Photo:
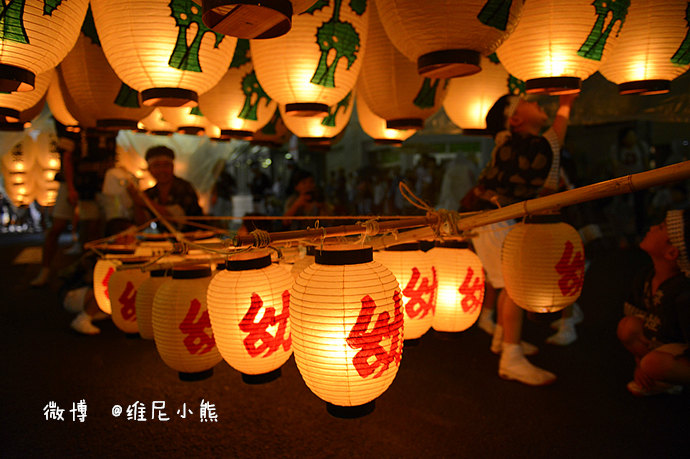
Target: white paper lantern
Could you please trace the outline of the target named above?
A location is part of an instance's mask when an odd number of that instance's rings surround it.
[[[94,266],[93,283],[94,294],[97,304],[102,311],[110,315],[112,311],[110,296],[108,287],[111,276],[115,273],[117,266],[122,263],[118,258],[126,258],[126,255],[132,255],[135,251],[133,247],[121,245],[112,245],[105,249],[98,250],[106,256],[99,259]]]
[[[200,110],[199,107],[160,107],[159,109],[164,121],[175,126],[178,133],[192,135],[203,135],[206,127],[209,123],[207,119]]]
[[[154,339],[153,325],[152,320],[153,301],[156,293],[159,288],[165,281],[169,279],[171,275],[171,271],[166,269],[157,269],[150,271],[149,275],[139,286],[135,301],[136,319],[139,333],[142,338],[150,340]]]
[[[149,273],[136,268],[132,269],[132,265],[140,265],[148,261],[148,258],[141,257],[133,257],[122,261],[122,267],[126,269],[116,270],[110,277],[108,284],[108,292],[111,304],[111,318],[116,327],[125,333],[130,334],[135,334],[139,332],[138,324],[136,314],[136,299],[140,285],[149,277]]]
[[[313,142],[326,141],[334,138],[344,131],[350,120],[354,105],[353,93],[348,93],[344,99],[335,105],[329,108],[325,117],[323,114],[310,116],[287,116],[285,105],[279,104],[280,114],[286,126],[290,131],[301,139],[308,142]]]
[[[402,145],[402,142],[413,135],[416,131],[412,129],[407,130],[391,129],[387,128],[385,119],[380,117],[372,112],[367,105],[362,96],[358,92],[357,99],[357,115],[359,123],[365,133],[374,139],[375,143],[380,144],[398,146]]]
[[[59,79],[60,78],[55,77],[49,86],[46,95],[46,100],[51,113],[56,120],[65,126],[73,128],[77,127],[79,123],[68,110],[65,103]]]
[[[173,124],[164,119],[163,115],[160,110],[160,108],[155,108],[151,114],[139,121],[138,127],[152,134],[156,135],[171,136],[178,128]]]
[[[35,77],[34,89],[30,91],[7,93],[0,93],[0,122],[19,122],[20,118],[20,113],[33,107],[40,102],[46,93],[49,86],[55,76],[55,70],[51,68]]]

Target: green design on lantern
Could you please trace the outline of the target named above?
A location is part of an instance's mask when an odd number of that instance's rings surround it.
[[[312,14],[312,15],[317,11],[319,11],[325,7],[329,5],[330,0],[318,0],[302,14]]]
[[[190,110],[189,114],[194,116],[198,116],[200,117],[204,116],[198,106],[196,106]]]
[[[486,57],[488,60],[495,64],[499,64],[500,62],[500,61],[496,53],[495,52]]]
[[[330,20],[322,24],[317,30],[316,37],[316,41],[319,46],[321,53],[317,69],[311,79],[311,83],[327,87],[335,87],[335,72],[339,61],[343,58],[347,58],[347,69],[350,69],[352,65],[357,59],[357,54],[360,48],[360,40],[359,35],[353,26],[349,23],[338,20],[342,0],[334,0],[333,14]],[[335,50],[335,56],[330,65],[328,63],[330,51]]]
[[[583,44],[577,52],[579,56],[588,59],[600,61],[602,57],[606,42],[611,33],[615,24],[620,21],[619,31],[623,25],[630,5],[630,0],[595,0],[591,3],[594,6],[597,19],[591,31]],[[604,30],[604,24],[610,13],[611,19]]]
[[[334,107],[329,107],[328,114],[324,118],[320,124],[324,126],[335,127],[336,125],[336,119],[337,115],[341,108],[342,108],[344,112],[347,111],[351,101],[352,96],[352,92],[350,92]]]
[[[366,10],[367,4],[367,0],[351,0],[349,4],[350,8],[359,16],[363,15]]]
[[[413,102],[416,106],[422,109],[434,107],[436,95],[440,79],[433,79],[428,78],[424,78],[422,85]]]
[[[25,0],[16,1],[10,0],[2,0],[2,10],[0,13],[0,23],[2,27],[2,40],[12,41],[25,44],[29,44],[29,40],[24,26],[23,19]]]
[[[257,112],[260,102],[265,98],[267,107],[271,100],[271,99],[258,82],[255,72],[253,70],[244,76],[241,83],[242,89],[245,96],[243,107],[238,116],[238,118],[255,121],[257,120]]]
[[[114,101],[115,104],[122,107],[133,108],[140,108],[138,96],[138,92],[124,83],[122,83],[118,93]]]
[[[202,20],[201,11],[200,7],[191,0],[172,0],[169,4],[171,15],[175,20],[178,31],[176,43],[168,63],[169,66],[180,70],[202,72],[199,60],[199,54],[202,38],[207,33],[213,33],[215,37],[214,48],[218,48],[224,37],[224,35],[217,33],[205,26]],[[187,33],[192,23],[196,24],[197,28],[196,33],[191,44],[187,44]]]
[[[480,22],[488,26],[502,31],[506,30],[512,4],[512,0],[488,0],[477,16],[477,18]]]
[[[690,31],[687,31],[684,39],[678,49],[671,58],[671,62],[678,65],[686,65],[690,64]],[[690,2],[688,2],[685,13],[686,27],[690,26]]]
[[[278,107],[276,109],[273,116],[269,122],[259,131],[265,135],[277,135],[277,124],[280,116]]]
[[[238,68],[250,62],[250,45],[248,39],[238,39],[234,53],[229,68]]]
[[[87,10],[83,25],[82,24],[81,32],[87,37],[91,40],[92,44],[96,45],[101,46],[95,25],[90,5]]]
[[[43,14],[46,15],[52,15],[52,12],[58,8],[62,2],[62,0],[45,0],[44,3]]]
[[[515,95],[526,95],[526,82],[517,78],[512,75],[509,75],[507,81],[508,93]]]

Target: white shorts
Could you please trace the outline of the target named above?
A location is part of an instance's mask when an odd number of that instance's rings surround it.
[[[501,260],[501,254],[503,243],[514,222],[513,220],[509,220],[475,228],[474,230],[478,235],[472,239],[472,243],[476,252],[482,263],[485,271],[487,279],[492,286],[497,289],[504,288],[505,284],[502,271]]]
[[[69,194],[67,185],[63,182],[60,182],[55,204],[53,210],[53,218],[58,218],[71,221],[74,215],[75,209],[69,202]],[[80,200],[78,203],[79,215],[80,219],[87,220],[94,220],[101,217],[101,212],[99,204],[96,200]]]

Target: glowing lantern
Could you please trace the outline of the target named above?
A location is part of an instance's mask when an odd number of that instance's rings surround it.
[[[35,88],[37,76],[55,67],[64,57],[75,43],[88,5],[88,0],[65,0],[54,2],[36,0],[4,1],[2,15],[3,31],[0,35],[0,92],[29,91]]]
[[[286,116],[285,106],[279,105],[281,117],[284,121],[288,129],[302,140],[316,142],[334,138],[343,131],[349,122],[354,105],[353,95],[350,92],[344,99],[334,106],[330,107],[326,115],[317,115],[306,117],[302,117]]]
[[[1,155],[3,168],[9,173],[22,172],[28,172],[34,164],[35,158],[35,151],[34,144],[31,138],[27,137],[24,141],[16,144],[9,152]]]
[[[102,311],[108,314],[112,312],[110,296],[108,287],[110,278],[116,270],[117,265],[121,263],[118,258],[121,258],[122,255],[130,255],[134,253],[134,249],[132,247],[120,245],[112,245],[106,249],[100,251],[106,255],[98,260],[94,266],[93,281],[94,296],[99,307]]]
[[[139,332],[136,315],[136,307],[135,303],[138,292],[139,286],[149,277],[149,273],[138,269],[121,269],[115,271],[110,277],[108,284],[108,289],[111,305],[112,320],[118,329],[128,334],[135,334]],[[122,266],[140,264],[148,261],[148,258],[133,257],[122,261]]]
[[[315,262],[315,246],[306,246],[306,253],[299,257],[294,263],[290,269],[291,276],[296,279],[302,271]]]
[[[420,250],[418,243],[405,243],[396,245],[374,253],[374,259],[384,265],[394,274],[401,287],[404,310],[405,330],[405,340],[415,340],[421,338],[431,327],[436,306],[436,299],[438,292],[438,284],[436,268],[433,264],[433,258],[426,253]]]
[[[446,90],[445,80],[426,78],[419,75],[414,64],[397,50],[389,40],[376,14],[371,15],[369,27],[369,47],[363,63],[362,73],[357,85],[358,92],[372,112],[386,120],[386,127],[392,129],[423,129],[424,120],[436,112],[441,107]]]
[[[599,70],[604,77],[618,85],[620,94],[661,94],[669,91],[671,81],[685,72],[690,66],[690,38],[689,34],[690,6],[686,0],[636,0],[631,2],[626,20],[614,52],[608,57]]]
[[[368,2],[349,2],[342,0],[324,0],[314,4],[305,12],[294,18],[292,28],[286,35],[269,40],[252,40],[250,44],[253,63],[259,83],[269,96],[279,104],[284,105],[286,113],[304,116],[310,116],[326,111],[344,98],[353,89],[359,74],[367,41]]]
[[[181,380],[197,380],[212,376],[214,366],[223,359],[216,346],[207,308],[206,293],[211,277],[211,268],[207,266],[191,265],[174,267],[172,277],[161,285],[155,295],[153,303],[152,320],[155,343],[160,356],[167,365],[178,372]]]
[[[209,284],[207,295],[209,313],[217,346],[222,356],[229,365],[242,373],[245,382],[265,382],[279,376],[281,367],[288,359],[292,353],[289,317],[290,313],[290,289],[293,280],[288,271],[276,264],[272,264],[270,255],[263,251],[256,251],[242,257],[236,256],[227,261],[225,270],[219,271]]]
[[[463,129],[463,134],[484,134],[486,127],[485,119],[489,110],[499,98],[510,91],[508,85],[509,75],[500,63],[491,61],[487,58],[482,58],[482,72],[468,77],[450,80],[447,94],[443,103],[444,110],[452,122]]]
[[[55,205],[57,194],[59,187],[59,183],[53,181],[43,180],[37,183],[37,188],[35,198],[39,205],[45,207],[49,207]]]
[[[438,293],[435,312],[432,324],[434,330],[444,332],[459,332],[468,329],[478,319],[483,303],[485,279],[482,263],[476,254],[469,249],[466,243],[450,241],[433,248],[429,253],[434,259],[434,265],[437,271],[438,281]]]
[[[145,130],[150,133],[156,135],[162,135],[166,136],[173,135],[171,134],[177,130],[176,126],[165,120],[159,108],[156,108],[151,114],[144,118],[138,123],[138,127]]]
[[[79,123],[68,110],[65,103],[60,83],[59,78],[54,78],[47,90],[46,99],[48,105],[51,113],[56,120],[67,127],[76,127]]]
[[[178,133],[192,135],[203,135],[205,131],[205,127],[208,125],[208,121],[198,107],[161,107],[159,109],[165,121],[175,126]]]
[[[57,150],[57,139],[54,133],[50,132],[41,132],[36,139],[37,152],[36,157],[37,162],[43,169],[57,171],[60,169],[61,161],[60,156]]]
[[[40,102],[46,93],[49,86],[55,75],[54,69],[50,68],[45,72],[40,74],[35,78],[34,89],[30,91],[9,93],[8,94],[0,93],[0,122],[19,122],[20,118],[20,113],[33,107]]]
[[[527,310],[537,312],[556,312],[575,302],[581,293],[584,280],[584,268],[585,260],[583,246],[578,232],[570,225],[560,222],[550,223],[521,223],[514,226],[505,239],[502,250],[502,267],[507,291],[511,298],[521,307]],[[551,221],[548,219],[534,217],[532,221]]]
[[[457,3],[447,1],[387,0],[377,0],[377,7],[381,21],[391,41],[401,53],[417,65],[419,74],[433,78],[451,78],[480,72],[480,55],[490,55],[499,45],[515,28],[523,5],[522,1],[484,0],[464,0],[461,7]]]
[[[114,2],[110,0],[93,0],[91,6],[103,50],[114,71],[123,82],[140,93],[144,104],[158,106],[195,106],[199,95],[213,87],[220,79],[227,69],[235,47],[236,39],[216,33],[203,24],[200,6],[189,0],[154,0],[143,2],[136,0],[125,0]]]
[[[251,143],[258,145],[263,145],[278,148],[287,142],[291,134],[283,121],[278,108],[276,108],[272,118],[263,128],[253,133],[251,140]]]
[[[357,94],[357,115],[359,123],[365,133],[374,139],[375,143],[380,144],[399,146],[405,140],[414,134],[416,130],[408,130],[390,129],[386,127],[386,120],[373,113],[366,104],[361,95]]]
[[[171,276],[171,271],[164,269],[157,269],[150,272],[150,274],[139,286],[135,301],[135,306],[136,320],[139,333],[142,338],[152,340],[154,336],[152,318],[153,303],[155,295],[160,286]]]
[[[374,410],[374,399],[384,392],[396,376],[402,354],[403,336],[403,315],[400,291],[395,276],[383,265],[373,260],[371,248],[341,251],[334,247],[316,251],[316,262],[305,269],[296,279],[291,292],[291,324],[295,361],[306,384],[316,395],[327,402],[329,411],[335,415],[353,416]]]
[[[589,0],[545,0],[537,2],[527,2],[523,9],[519,24],[514,31],[497,50],[499,59],[509,73],[526,82],[526,93],[540,93],[563,94],[579,92],[581,82],[597,71],[615,43],[622,24],[625,20],[630,0],[593,1]]]
[[[45,105],[46,98],[43,97],[33,106],[19,113],[19,118],[17,122],[0,122],[0,131],[21,131],[30,127],[31,127],[31,123],[42,111]]]

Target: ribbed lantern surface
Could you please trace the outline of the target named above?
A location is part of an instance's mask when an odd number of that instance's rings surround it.
[[[404,130],[386,128],[386,120],[374,114],[363,99],[363,97],[358,92],[357,97],[357,115],[359,123],[366,134],[373,138],[375,142],[381,144],[400,145],[405,140],[413,135],[416,131],[412,129]]]
[[[38,104],[45,95],[49,86],[55,77],[55,70],[51,68],[46,71],[38,75],[35,79],[35,88],[30,91],[7,93],[0,93],[0,122],[18,122],[20,119],[21,112],[28,110]]]
[[[160,286],[171,276],[170,270],[160,269],[151,271],[149,276],[139,286],[135,301],[135,308],[137,325],[140,336],[145,339],[153,340],[154,338],[152,319],[153,301],[156,293]]]
[[[105,251],[106,256],[98,260],[94,266],[93,283],[94,294],[97,304],[102,311],[108,314],[112,313],[111,299],[109,291],[109,283],[111,276],[115,273],[117,266],[121,264],[120,258],[123,256],[134,254],[134,249],[132,249],[122,246],[119,248],[113,247]]]
[[[149,277],[149,273],[140,269],[135,268],[133,269],[124,269],[116,270],[110,277],[108,284],[108,293],[110,298],[111,308],[111,318],[116,327],[125,333],[132,334],[139,332],[136,314],[136,299],[140,285]],[[123,261],[123,267],[141,264],[149,259],[147,258],[134,258]]]

